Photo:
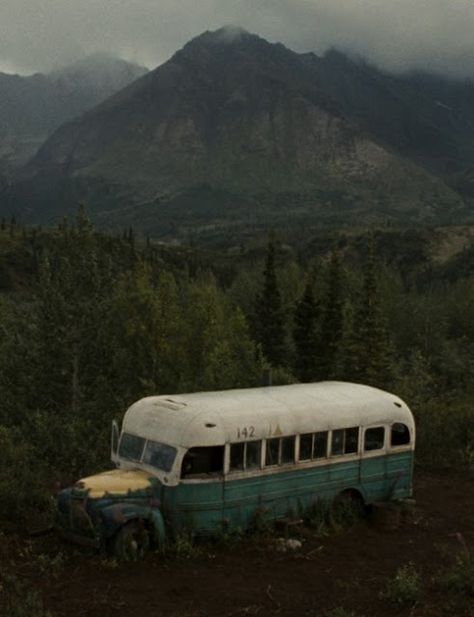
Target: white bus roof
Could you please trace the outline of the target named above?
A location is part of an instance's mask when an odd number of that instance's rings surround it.
[[[395,395],[369,386],[342,382],[322,382],[314,383],[174,395],[152,396],[139,400],[128,409],[123,420],[122,431],[181,448],[221,445],[225,443],[329,430],[361,425],[366,426],[398,422],[406,424],[410,429],[414,428],[413,416],[405,403]]]

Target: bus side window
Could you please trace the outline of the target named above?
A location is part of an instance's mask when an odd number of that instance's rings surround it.
[[[344,430],[332,430],[332,436],[331,453],[334,457],[334,455],[342,455],[344,452]]]
[[[405,424],[401,423],[393,423],[391,430],[391,446],[396,446],[405,445],[410,443],[410,432],[408,428]]]
[[[183,459],[181,473],[181,477],[186,477],[197,476],[205,474],[223,474],[224,446],[213,446],[211,447],[197,447],[189,449]]]
[[[375,427],[373,428],[366,429],[364,439],[364,451],[370,451],[382,449],[384,447],[385,431],[385,427]]]
[[[280,460],[281,464],[294,463],[295,459],[295,436],[290,436],[288,437],[283,437],[281,440],[281,458]]]
[[[261,441],[252,441],[246,443],[246,447],[245,468],[250,469],[260,468],[261,454]]]
[[[245,443],[239,443],[231,444],[230,449],[230,470],[244,470],[244,465]]]
[[[280,439],[278,438],[266,439],[266,448],[265,465],[268,466],[278,465],[279,453],[279,449]]]
[[[300,442],[299,459],[300,461],[311,460],[313,455],[313,433],[305,434],[300,435]]]
[[[317,432],[314,436],[314,441],[313,458],[317,459],[320,458],[327,458],[327,454],[328,432]]]
[[[358,451],[359,427],[350,427],[352,428],[333,430],[332,434],[331,455],[334,456],[357,453]]]

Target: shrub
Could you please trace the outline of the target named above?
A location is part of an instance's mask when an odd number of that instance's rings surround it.
[[[454,564],[439,578],[439,582],[442,588],[461,594],[474,597],[474,560],[470,552],[466,549],[456,556]]]
[[[3,617],[52,617],[50,612],[45,610],[41,598],[37,592],[27,587],[27,585],[21,582],[16,576],[8,574],[3,574],[0,578],[0,612]]]
[[[421,578],[413,563],[409,562],[398,569],[394,578],[389,581],[387,590],[382,596],[397,604],[409,606],[414,606],[420,598],[421,592]]]

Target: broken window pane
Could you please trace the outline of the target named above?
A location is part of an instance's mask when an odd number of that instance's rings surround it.
[[[384,441],[385,431],[384,427],[374,427],[366,430],[364,440],[364,451],[371,451],[381,449],[384,447]]]
[[[314,440],[314,445],[313,458],[325,458],[327,455],[327,448],[328,432],[319,432],[315,433]]]
[[[224,446],[214,446],[212,447],[201,447],[191,448],[186,454],[183,460],[182,467],[182,476],[187,477],[194,475],[223,473],[223,464]]]
[[[246,469],[259,468],[261,459],[261,441],[253,441],[251,442],[247,442],[246,447]]]
[[[287,437],[282,438],[281,453],[281,464],[288,463],[293,463],[295,459],[295,436]]]
[[[313,442],[313,433],[305,434],[300,436],[300,443],[299,460],[309,460],[312,458]]]

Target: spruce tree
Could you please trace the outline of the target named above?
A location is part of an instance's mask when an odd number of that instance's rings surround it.
[[[265,263],[264,272],[263,289],[257,297],[256,316],[256,333],[258,342],[260,343],[265,356],[272,366],[282,366],[285,362],[285,345],[284,316],[282,306],[282,301],[276,274],[275,259],[275,243],[273,238],[270,238],[268,245]]]
[[[295,354],[294,367],[295,373],[300,381],[305,382],[314,380],[317,373],[318,319],[318,308],[315,300],[312,281],[309,277],[303,295],[296,306],[294,316],[294,322],[293,337],[295,345]]]
[[[344,298],[341,261],[338,251],[334,249],[331,254],[326,280],[326,292],[322,306],[322,311],[321,328],[318,343],[318,374],[320,379],[328,379],[337,376],[344,328]]]
[[[364,280],[354,327],[354,365],[353,369],[355,377],[359,380],[375,386],[386,387],[393,381],[394,372],[393,351],[392,341],[387,328],[385,317],[382,310],[373,238],[369,238],[369,243],[367,260],[364,271]]]

